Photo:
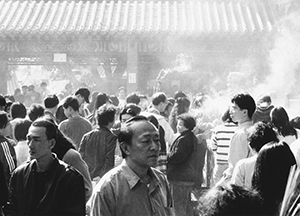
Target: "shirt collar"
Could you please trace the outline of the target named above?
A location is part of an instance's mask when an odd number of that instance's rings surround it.
[[[141,181],[140,177],[130,168],[124,159],[121,165],[122,166],[124,175],[131,189],[136,185],[137,185],[139,181]],[[153,171],[151,167],[148,170],[150,177],[151,175],[150,188],[155,188],[159,183],[159,179],[157,175]]]

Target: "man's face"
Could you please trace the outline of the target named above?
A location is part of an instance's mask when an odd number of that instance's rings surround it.
[[[167,99],[166,101],[160,103],[159,106],[159,110],[160,112],[164,112],[168,103]]]
[[[70,107],[67,108],[63,107],[64,113],[67,118],[71,117],[70,116],[71,111],[70,113]]]
[[[131,145],[128,145],[128,152],[129,152],[127,157],[137,166],[143,168],[155,167],[157,163],[158,156],[160,148],[159,135],[158,131],[155,127],[154,125],[147,121],[138,121],[140,122],[135,122],[130,126],[134,132]]]
[[[11,137],[12,133],[12,126],[10,122],[8,122],[6,126],[4,126],[6,127],[2,129],[2,135],[5,136]]]
[[[83,97],[79,94],[77,94],[76,97],[79,103],[80,106],[84,101],[84,97]]]
[[[29,148],[29,151],[30,159],[34,159],[38,160],[50,154],[51,154],[51,150],[53,147],[52,143],[51,145],[51,140],[48,140],[45,131],[46,133],[46,129],[47,128],[43,127],[30,126],[27,136],[27,144]]]
[[[235,103],[232,103],[230,109],[230,115],[231,117],[234,122],[241,122],[239,121],[243,119],[245,114],[245,110],[241,110],[239,106]]]

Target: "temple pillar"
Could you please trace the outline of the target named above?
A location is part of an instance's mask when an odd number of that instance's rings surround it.
[[[5,95],[7,94],[7,89],[8,73],[8,67],[7,58],[0,57],[0,94]]]
[[[138,44],[137,40],[129,40],[127,46],[127,92],[128,94],[132,92],[137,91],[138,74]]]

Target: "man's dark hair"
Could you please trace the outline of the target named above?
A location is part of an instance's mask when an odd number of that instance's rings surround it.
[[[116,112],[116,109],[111,105],[104,104],[104,105],[100,107],[97,111],[97,117],[98,125],[101,126],[108,126],[109,123],[114,121]]]
[[[98,93],[98,95],[97,95],[94,109],[96,110],[103,105],[107,103],[108,100],[109,102],[109,98],[107,94],[105,93]]]
[[[257,152],[266,144],[270,142],[277,142],[279,141],[275,132],[269,124],[264,122],[258,122],[248,129],[249,134],[248,136],[249,146]]]
[[[53,108],[58,105],[59,101],[58,97],[54,94],[55,95],[48,95],[44,100],[44,104],[45,108]]]
[[[6,101],[3,95],[0,95],[0,108],[3,107],[7,106],[6,105]]]
[[[0,111],[0,129],[4,129],[7,125],[9,121],[8,116],[8,114],[4,111]]]
[[[159,92],[155,93],[152,97],[152,104],[156,106],[160,104],[161,103],[163,103],[167,101],[167,97],[166,97],[165,93],[161,92]]]
[[[231,100],[231,102],[236,104],[242,110],[246,109],[248,112],[248,117],[251,119],[254,112],[256,108],[256,105],[254,99],[253,100],[252,96],[247,93],[238,93],[240,94],[236,94]]]
[[[28,116],[32,122],[34,121],[38,118],[43,116],[44,114],[44,110],[45,110],[43,106],[39,104],[32,104],[29,108],[28,112]]]
[[[54,123],[47,119],[47,118],[42,117],[40,118],[39,118],[32,123],[32,126],[39,127],[45,127],[46,131],[45,132],[46,135],[48,140],[53,139],[57,140],[57,129]]]
[[[75,111],[79,111],[79,103],[77,99],[78,98],[76,98],[73,96],[69,96],[66,98],[65,99],[63,103],[63,106],[66,110],[69,106],[70,107]]]
[[[194,116],[193,118],[190,114],[186,113],[184,113],[180,115],[177,118],[177,120],[182,120],[184,125],[187,129],[191,131],[195,128],[196,124],[196,122],[194,118]]]
[[[126,98],[126,103],[133,103],[137,105],[140,103],[140,98],[137,92],[133,92],[129,94]]]
[[[136,114],[137,115],[139,115],[141,111],[141,107],[133,103],[130,103],[126,104],[124,108],[130,109],[129,108],[133,110]]]
[[[130,126],[132,123],[140,121],[150,121],[144,116],[138,115],[131,118],[126,121],[126,125],[123,127],[121,127],[120,134],[119,132],[118,139],[119,143],[126,143],[127,145],[131,145],[132,140],[133,136],[133,131],[131,127]],[[126,154],[121,147],[120,150],[121,148],[122,158],[126,158],[127,155]]]
[[[175,100],[181,97],[187,97],[187,96],[183,91],[179,90],[180,91],[176,91],[174,95],[174,98]]]
[[[88,104],[89,102],[90,91],[86,88],[80,88],[75,92],[75,96],[77,95],[81,95]]]
[[[110,94],[109,99],[114,106],[118,106],[119,104],[119,98],[118,100],[117,96],[113,95],[111,95]]]
[[[27,112],[26,108],[24,104],[19,102],[14,102],[11,107],[10,110],[11,115],[12,119],[19,118],[25,118],[27,113]]]
[[[26,136],[28,133],[29,127],[30,127],[32,123],[33,122],[27,119],[20,119],[16,124],[14,130],[14,134],[17,141],[24,141],[26,140]]]

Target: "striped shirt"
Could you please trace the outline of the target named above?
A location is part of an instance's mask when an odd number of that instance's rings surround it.
[[[238,126],[236,124],[232,123],[227,123],[227,122],[222,125],[220,125],[214,128],[211,140],[212,150],[216,151],[215,152],[216,160],[217,164],[228,164],[228,158],[230,141],[236,130]]]
[[[15,169],[17,164],[15,151],[12,145],[9,141],[9,140],[2,136],[0,136],[0,159],[2,163],[5,176],[6,183],[8,186],[8,184],[10,177],[11,172]]]

